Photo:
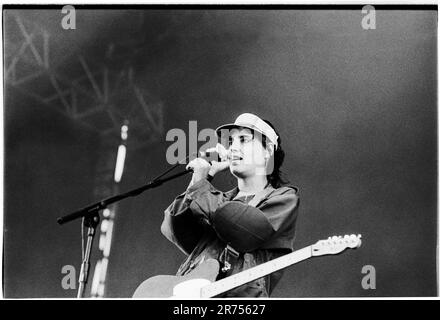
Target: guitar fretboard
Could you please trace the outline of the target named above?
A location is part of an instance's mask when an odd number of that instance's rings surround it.
[[[239,286],[255,280],[274,272],[285,268],[291,265],[312,257],[312,247],[309,246],[304,248],[264,263],[252,268],[207,285],[201,288],[201,298],[206,298],[213,297]]]

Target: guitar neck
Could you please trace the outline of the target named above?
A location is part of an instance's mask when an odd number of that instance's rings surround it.
[[[302,261],[311,257],[312,255],[312,245],[283,256],[264,263],[252,268],[212,283],[201,288],[201,297],[206,298],[213,297],[232,289],[265,276],[274,272],[285,268],[291,265]]]

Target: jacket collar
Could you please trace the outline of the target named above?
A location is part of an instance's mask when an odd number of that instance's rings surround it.
[[[238,193],[239,191],[238,187],[237,187],[233,188],[233,189],[226,192],[225,191],[225,195],[229,200],[234,198]]]
[[[238,193],[239,191],[238,187],[236,187],[224,193],[225,196],[230,200],[234,198]],[[272,192],[274,189],[270,184],[269,182],[264,189],[265,190],[269,188]],[[270,193],[269,191],[267,194]]]

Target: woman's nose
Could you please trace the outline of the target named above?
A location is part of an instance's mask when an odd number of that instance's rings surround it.
[[[235,151],[239,151],[240,149],[240,144],[238,140],[236,139],[235,138],[232,142],[232,144],[231,144],[229,149],[231,152]]]

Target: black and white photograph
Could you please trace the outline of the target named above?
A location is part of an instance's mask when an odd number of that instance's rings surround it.
[[[264,299],[328,298],[432,298],[438,296],[438,182],[437,37],[438,11],[436,5],[359,4],[281,5],[236,4],[175,5],[121,4],[11,4],[2,6],[3,86],[3,297],[7,299],[210,299],[258,298]],[[264,304],[257,303],[219,312],[264,314]],[[207,309],[191,310],[181,305],[173,314],[196,312],[203,318]]]

